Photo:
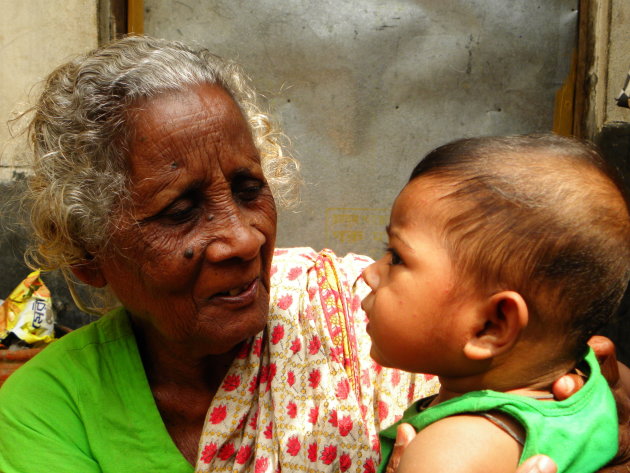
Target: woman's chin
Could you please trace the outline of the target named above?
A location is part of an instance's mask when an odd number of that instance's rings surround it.
[[[237,324],[227,322],[223,324],[209,323],[192,335],[196,338],[196,343],[200,348],[204,348],[208,355],[215,355],[227,353],[239,345],[263,331],[268,321],[268,314],[258,310],[251,313],[239,314],[239,323]]]

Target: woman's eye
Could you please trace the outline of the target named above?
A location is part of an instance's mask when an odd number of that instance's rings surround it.
[[[192,213],[192,207],[188,207],[188,208],[168,213],[164,216],[174,222],[182,222],[187,221],[190,217]]]
[[[261,181],[253,179],[249,179],[236,182],[233,187],[233,192],[236,197],[241,201],[245,202],[249,202],[255,200],[260,194],[264,186],[264,185]]]
[[[195,214],[197,207],[192,199],[188,198],[176,202],[171,206],[170,206],[158,215],[159,218],[164,221],[171,224],[177,224],[186,222],[192,218]]]

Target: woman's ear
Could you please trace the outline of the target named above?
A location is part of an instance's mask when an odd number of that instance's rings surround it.
[[[97,260],[92,255],[88,255],[85,260],[80,263],[74,264],[70,268],[75,277],[84,283],[97,288],[101,288],[107,285],[107,281],[101,270]]]
[[[478,314],[477,329],[471,336],[464,347],[464,353],[469,359],[476,360],[490,359],[507,351],[515,344],[521,332],[528,324],[529,315],[526,302],[519,293],[512,291],[502,291],[491,296],[487,300]]]

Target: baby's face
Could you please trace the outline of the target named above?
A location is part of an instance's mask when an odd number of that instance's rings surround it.
[[[362,306],[368,316],[369,321],[367,331],[372,340],[371,356],[380,364],[409,371],[447,376],[456,375],[457,365],[464,359],[461,350],[470,329],[467,317],[478,304],[473,298],[463,296],[464,291],[457,285],[454,270],[440,232],[448,206],[437,200],[445,188],[437,185],[431,178],[418,178],[409,183],[403,190],[394,203],[388,228],[389,244],[385,255],[365,270],[363,276],[372,291],[363,301]]]

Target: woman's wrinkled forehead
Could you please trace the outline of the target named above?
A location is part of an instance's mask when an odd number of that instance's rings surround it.
[[[144,100],[135,107],[130,124],[133,130],[130,142],[129,170],[132,181],[146,173],[147,169],[171,172],[181,167],[205,163],[209,160],[229,159],[236,153],[246,152],[244,157],[258,164],[259,158],[248,126],[239,107],[227,91],[217,85],[199,85],[181,91],[169,92]]]

